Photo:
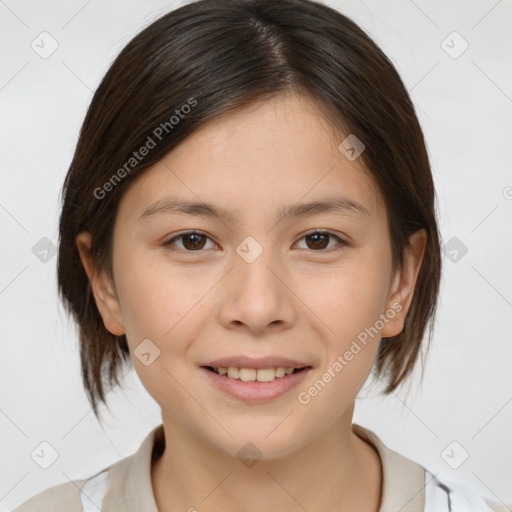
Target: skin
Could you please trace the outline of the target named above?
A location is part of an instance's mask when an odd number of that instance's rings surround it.
[[[402,307],[384,326],[379,335],[389,337],[401,332],[410,305],[425,246],[426,235],[422,229],[410,237],[411,251],[406,253],[404,267],[393,272],[386,210],[379,191],[360,160],[349,161],[337,147],[345,137],[337,134],[310,99],[290,94],[244,107],[211,120],[129,185],[121,200],[114,228],[113,280],[95,265],[90,253],[90,234],[80,233],[76,241],[106,328],[115,335],[126,334],[134,366],[142,383],[161,408],[167,448],[151,467],[156,504],[161,512],[195,509],[203,511],[323,510],[376,512],[381,502],[382,470],[377,451],[350,431],[355,399],[367,378],[376,357],[380,336],[375,336],[306,406],[297,400],[298,392],[306,390],[348,349],[355,338],[398,302]],[[298,387],[271,401],[251,405],[214,388],[199,366],[220,357],[243,354],[254,357],[275,354],[305,361],[313,367]],[[171,194],[187,199],[208,201],[231,211],[239,217],[231,220],[165,213],[138,219],[147,206]],[[370,215],[331,212],[277,221],[281,206],[326,198],[334,193],[365,205]],[[248,264],[235,250],[248,235],[254,238],[264,250],[256,260]],[[132,353],[148,337],[162,351],[147,367]],[[250,469],[240,462],[236,452],[249,441],[261,451],[263,457]],[[189,237],[176,239],[173,246],[162,245],[182,231],[195,229],[207,234],[195,251]],[[316,230],[329,230],[349,244],[344,246],[334,237],[319,240],[306,237]]]

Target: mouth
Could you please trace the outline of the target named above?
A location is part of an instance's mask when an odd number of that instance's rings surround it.
[[[222,366],[216,368],[212,366],[203,366],[206,370],[228,378],[229,379],[239,380],[243,382],[271,382],[276,379],[281,379],[286,376],[301,372],[312,367],[310,366],[304,366],[300,368],[287,367],[283,366],[264,368],[239,368],[235,366],[224,367]]]
[[[288,366],[274,366],[261,365],[257,368],[252,367],[218,366],[205,365],[200,368],[215,388],[239,400],[249,403],[257,403],[266,402],[278,398],[299,385],[313,368],[311,365],[298,367]]]
[[[298,368],[281,366],[279,367],[257,368],[236,367],[232,366],[228,367],[220,367],[204,366],[205,369],[218,375],[227,377],[228,378],[245,382],[270,382],[276,379],[280,379],[292,374],[295,374],[312,367],[310,366],[306,366]]]

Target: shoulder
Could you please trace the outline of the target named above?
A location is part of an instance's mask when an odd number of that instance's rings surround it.
[[[425,470],[425,505],[424,512],[436,512],[440,511],[461,512],[512,512],[512,505],[507,505],[501,502],[490,499],[483,496],[477,491],[465,486],[459,482],[440,479],[433,475],[427,470]]]
[[[151,459],[155,440],[160,444],[163,440],[163,426],[159,425],[148,434],[137,451],[116,462],[87,478],[68,482],[49,488],[37,494],[21,504],[11,512],[39,512],[43,511],[60,512],[80,512],[115,511],[119,510],[140,512],[139,510],[156,511],[156,506],[152,495],[151,480]]]
[[[90,510],[101,510],[102,500],[108,484],[109,470],[113,469],[116,465],[113,465],[88,478],[69,482],[51,487],[41,492],[30,498],[17,507],[11,512],[37,512],[49,510],[53,512],[87,512]]]
[[[152,491],[151,476],[151,463],[153,454],[163,449],[165,441],[163,433],[163,425],[158,425],[149,432],[137,451],[101,470],[89,478],[67,482],[47,489],[29,499],[11,512],[90,512],[107,511],[112,512],[120,510],[127,512],[158,512]]]
[[[512,512],[512,504],[504,504],[499,498],[493,499],[487,498],[458,481],[451,481],[446,477],[440,477],[438,473],[433,473],[423,466],[387,446],[373,431],[353,422],[352,431],[358,436],[372,445],[377,451],[381,460],[383,475],[383,486],[381,507],[378,512],[395,512],[399,510],[405,512]]]
[[[51,487],[33,496],[14,509],[12,512],[33,512],[45,510],[51,510],[54,512],[82,512],[82,505],[80,497],[81,489],[87,480],[85,479],[72,482],[65,483]]]

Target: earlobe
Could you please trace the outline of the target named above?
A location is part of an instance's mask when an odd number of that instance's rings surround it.
[[[91,235],[87,232],[80,232],[75,239],[83,266],[88,277],[96,304],[102,318],[106,329],[111,333],[115,335],[121,335],[125,334],[119,302],[115,291],[111,281],[104,271],[100,271],[96,266],[91,251]]]
[[[403,267],[397,270],[394,277],[386,307],[386,313],[393,311],[393,315],[381,331],[381,337],[390,337],[395,336],[403,330],[406,316],[411,304],[416,284],[417,279],[423,259],[427,238],[426,232],[423,228],[413,233],[409,238],[409,248],[404,251],[404,260]]]

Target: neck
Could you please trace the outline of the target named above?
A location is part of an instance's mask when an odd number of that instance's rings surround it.
[[[154,458],[152,466],[152,483],[157,507],[160,512],[172,512],[179,510],[223,511],[227,512],[243,510],[249,512],[258,512],[271,509],[290,510],[307,510],[308,512],[354,510],[361,512],[378,512],[381,501],[382,485],[382,472],[380,460],[375,449],[351,431],[351,414],[349,420],[336,424],[313,442],[284,457],[270,460],[261,459],[253,465],[246,466],[238,459],[197,438],[194,434],[164,416],[165,449]]]

